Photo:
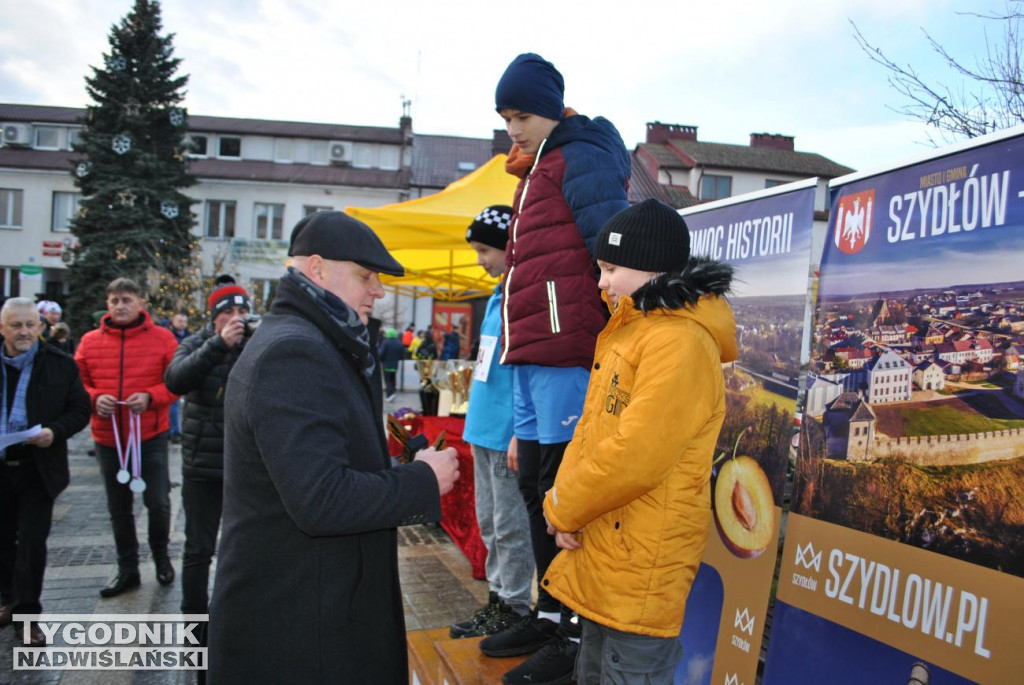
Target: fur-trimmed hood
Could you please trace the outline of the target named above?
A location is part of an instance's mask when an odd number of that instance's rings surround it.
[[[730,292],[735,268],[730,264],[718,261],[708,257],[691,257],[684,269],[680,272],[672,272],[661,274],[639,288],[632,296],[633,306],[644,313],[660,308],[673,310],[678,309],[692,309],[702,296],[709,295],[722,297]]]
[[[706,257],[692,257],[683,271],[661,274],[636,290],[632,296],[620,297],[618,307],[614,312],[606,330],[640,320],[661,316],[693,320],[706,329],[718,343],[722,364],[734,361],[737,357],[736,327],[733,312],[725,296],[730,292],[734,274],[734,266]],[[606,293],[602,293],[602,298],[611,306]]]

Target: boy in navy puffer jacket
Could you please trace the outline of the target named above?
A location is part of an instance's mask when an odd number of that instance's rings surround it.
[[[502,75],[495,92],[496,107],[514,143],[505,170],[523,179],[517,188],[506,256],[505,297],[502,310],[501,363],[514,365],[514,433],[518,443],[519,486],[530,518],[531,540],[539,579],[558,550],[544,523],[542,504],[544,493],[551,487],[566,446],[571,439],[582,408],[598,333],[606,325],[606,310],[600,298],[592,251],[596,234],[610,217],[628,206],[629,155],[615,127],[603,117],[591,119],[563,106],[564,78],[552,64],[534,53],[518,55]],[[542,586],[538,588],[537,616],[526,617],[511,630],[483,639],[480,650],[488,656],[509,656],[539,651],[525,663],[505,675],[505,683],[569,682],[578,645],[567,637],[577,633],[568,613]]]

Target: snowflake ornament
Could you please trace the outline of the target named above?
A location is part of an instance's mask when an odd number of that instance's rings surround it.
[[[115,71],[124,71],[127,66],[127,59],[122,55],[112,55],[106,59],[108,69]]]
[[[126,134],[122,133],[114,136],[112,140],[112,148],[117,154],[122,155],[126,154],[127,152],[131,150],[131,138]]]
[[[179,126],[183,125],[185,120],[185,116],[183,110],[179,108],[172,108],[169,113],[169,117],[170,123],[174,126]]]
[[[82,162],[77,165],[75,172],[79,178],[83,178],[89,174],[90,170],[90,166],[87,162]]]
[[[178,217],[179,213],[179,207],[175,204],[169,201],[161,201],[161,213],[168,219],[174,219]]]

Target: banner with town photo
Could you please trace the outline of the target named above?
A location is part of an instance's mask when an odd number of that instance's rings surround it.
[[[763,683],[829,682],[834,683],[907,682],[954,683],[1019,681],[1024,668],[1024,635],[1019,624],[1024,608],[1024,372],[1020,362],[1024,327],[1024,127],[937,151],[926,158],[883,172],[847,176],[832,182],[832,216],[820,270],[805,410]]]
[[[734,310],[738,329],[739,360],[724,367],[727,409],[712,468],[713,523],[709,526],[707,548],[688,600],[680,639],[685,653],[676,671],[676,683],[755,682],[778,547],[778,535],[799,384],[800,360],[808,293],[816,178],[803,181],[681,211],[690,229],[692,254],[710,256],[735,266],[736,274],[730,302]]]

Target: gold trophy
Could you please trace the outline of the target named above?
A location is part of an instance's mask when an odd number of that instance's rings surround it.
[[[450,383],[453,389],[453,403],[451,414],[456,415],[465,416],[468,410],[469,395],[473,378],[474,366],[474,362],[466,361],[460,361],[453,369],[449,371]]]
[[[436,416],[438,413],[439,401],[439,391],[435,384],[434,379],[437,364],[432,360],[416,360],[416,367],[420,380],[420,395],[422,411],[425,416]]]
[[[429,386],[433,386],[433,379],[434,371],[433,367],[434,363],[433,360],[416,360],[415,365],[420,379],[421,389],[425,389]]]

